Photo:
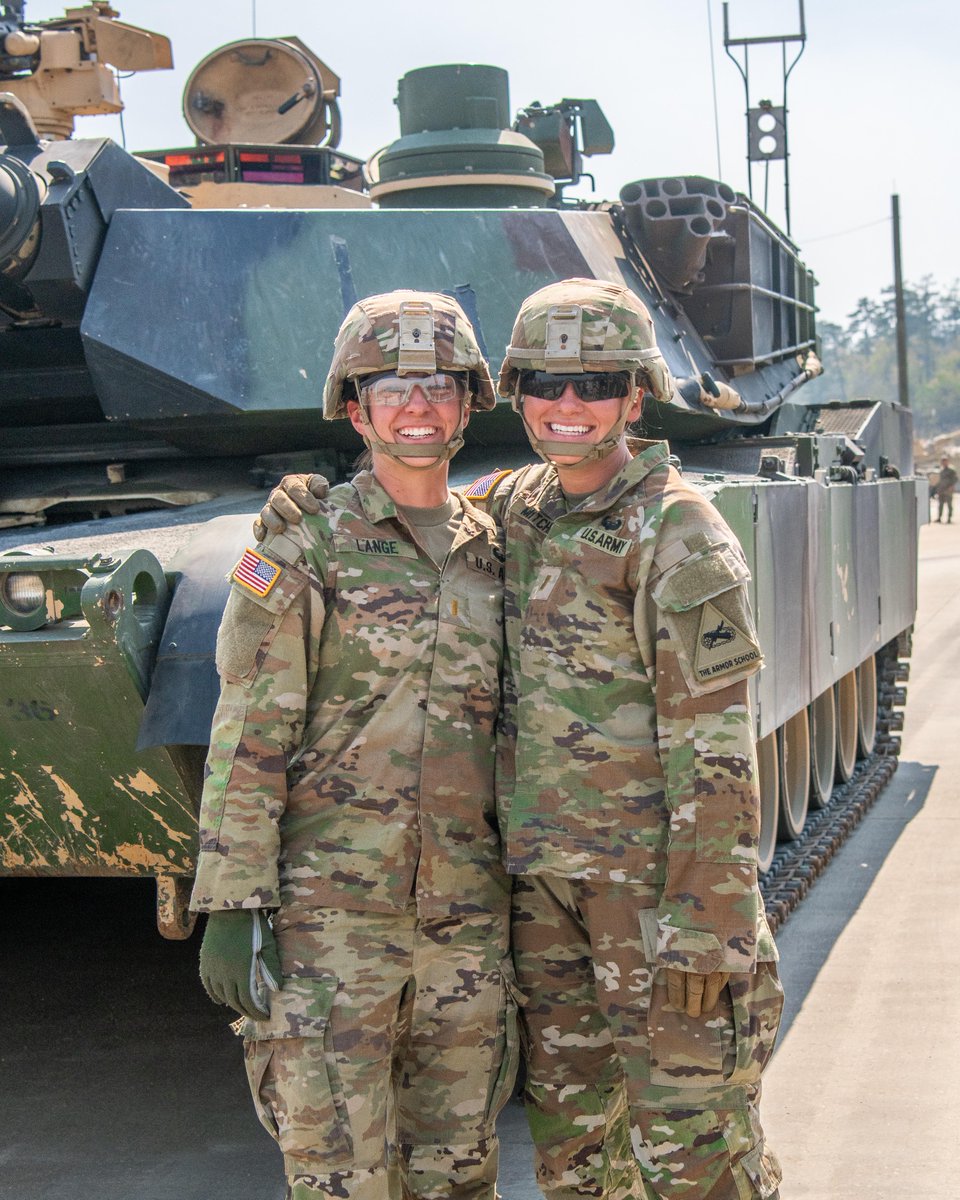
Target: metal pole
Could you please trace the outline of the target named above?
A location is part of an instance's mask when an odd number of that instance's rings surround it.
[[[892,214],[895,287],[896,331],[898,375],[898,398],[901,406],[910,407],[908,379],[906,319],[902,271],[900,227],[899,196],[895,194],[891,196],[892,204]]]
[[[784,194],[786,231],[789,237],[791,233],[790,194],[789,159],[789,150],[787,129],[788,125],[787,88],[789,76],[792,66],[788,70],[786,66],[786,43],[782,43],[783,94],[784,116],[783,126],[784,164]],[[801,26],[803,28],[803,5],[801,0],[800,10]]]

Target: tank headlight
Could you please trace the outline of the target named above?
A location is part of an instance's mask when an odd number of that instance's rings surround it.
[[[16,632],[34,632],[46,627],[80,619],[82,615],[82,591],[91,573],[102,563],[114,563],[99,556],[89,560],[43,553],[37,554],[14,550],[0,553],[0,625]]]
[[[24,617],[32,614],[45,605],[45,589],[42,577],[32,573],[11,572],[4,575],[0,584],[4,605],[15,615]]]

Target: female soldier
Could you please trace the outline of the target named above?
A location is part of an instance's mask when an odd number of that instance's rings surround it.
[[[670,464],[666,444],[629,441],[625,427],[639,416],[643,387],[665,402],[673,389],[644,305],[627,289],[598,281],[570,279],[537,291],[520,309],[500,375],[500,393],[510,396],[544,465],[524,469],[497,483],[491,509],[505,524],[507,559],[505,606],[509,668],[498,801],[509,871],[516,876],[512,932],[519,985],[528,997],[527,1101],[542,1187],[552,1198],[594,1194],[611,1146],[583,1131],[598,1130],[624,1085],[640,1195],[728,1200],[775,1196],[781,1172],[765,1146],[757,1112],[760,1072],[773,1047],[783,1000],[757,883],[758,795],[747,678],[760,668],[761,657],[746,594],[748,571],[737,542],[717,512]]]
[[[447,488],[448,461],[460,446],[470,411],[494,406],[492,381],[468,320],[455,301],[433,293],[396,292],[358,302],[340,328],[324,393],[324,417],[348,417],[371,449],[373,466],[339,487],[295,531],[268,538],[241,557],[217,642],[222,692],[214,721],[201,810],[201,849],[192,907],[209,914],[200,973],[210,996],[243,1012],[247,1072],[260,1119],[282,1147],[291,1200],[328,1196],[384,1200],[389,1191],[385,1142],[395,1142],[402,1196],[494,1198],[497,1162],[494,1118],[510,1092],[516,1061],[514,986],[508,955],[509,884],[503,868],[493,800],[494,740],[502,659],[502,547],[494,521]]]

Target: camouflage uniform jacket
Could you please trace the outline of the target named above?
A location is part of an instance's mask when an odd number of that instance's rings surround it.
[[[501,481],[490,499],[490,510],[505,522],[507,561],[505,608],[508,664],[499,769],[500,819],[511,874],[542,873],[631,884],[657,915],[657,964],[698,971],[752,971],[763,920],[756,870],[759,803],[747,678],[762,665],[746,591],[749,574],[741,549],[716,509],[669,465],[666,443],[630,442],[635,457],[610,483],[569,510],[553,466],[527,467]]]
[[[283,568],[268,594],[260,596],[235,580],[218,636],[217,658],[222,690],[214,720],[201,807],[200,853],[192,908],[202,911],[241,907],[276,907],[286,900],[371,912],[403,911],[414,896],[420,917],[505,911],[510,883],[503,869],[494,802],[495,739],[502,665],[502,544],[495,523],[465,500],[462,520],[442,571],[423,552],[372,473],[332,489],[318,516],[264,542],[257,553]]]
[[[934,489],[935,495],[947,497],[952,496],[958,482],[958,475],[953,466],[940,467],[938,479]]]

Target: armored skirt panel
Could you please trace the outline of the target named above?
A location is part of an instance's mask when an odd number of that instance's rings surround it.
[[[217,646],[223,691],[215,722],[201,817],[201,853],[193,904],[200,909],[297,903],[375,912],[404,912],[413,898],[420,917],[505,911],[509,887],[502,865],[493,793],[496,725],[502,660],[502,546],[494,522],[464,500],[461,523],[441,571],[431,561],[372,474],[363,473],[332,491],[319,515],[307,518],[297,530],[266,541],[257,553],[281,567],[281,578],[268,597],[258,597],[236,581]]]
[[[661,963],[700,971],[753,969],[761,910],[757,881],[758,796],[748,678],[762,662],[745,589],[749,574],[736,540],[715,509],[669,465],[665,443],[631,443],[634,458],[603,489],[568,507],[553,467],[529,467],[499,484],[491,507],[505,523],[507,558],[505,601],[508,654],[499,780],[501,823],[511,874],[549,874],[630,884],[637,899],[659,910]]]

